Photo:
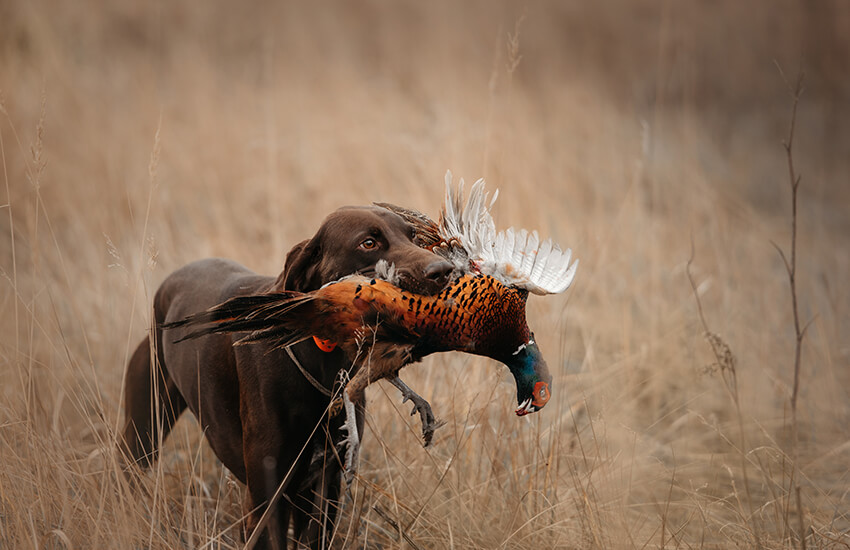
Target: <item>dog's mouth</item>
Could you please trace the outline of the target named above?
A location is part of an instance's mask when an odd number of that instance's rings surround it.
[[[439,284],[429,280],[416,277],[403,271],[398,273],[396,284],[400,288],[406,291],[416,294],[428,296],[434,295],[440,292],[447,284]]]
[[[405,291],[416,294],[428,296],[434,295],[443,290],[448,283],[447,280],[425,278],[416,276],[404,269],[397,269],[394,264],[390,264],[385,260],[380,260],[373,268],[361,270],[360,274],[366,277],[377,278],[388,282],[396,286]]]

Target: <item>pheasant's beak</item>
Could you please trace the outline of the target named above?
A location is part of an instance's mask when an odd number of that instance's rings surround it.
[[[548,401],[551,395],[548,383],[543,381],[538,381],[535,385],[533,393],[533,396],[523,401],[515,411],[518,416],[523,416],[530,413],[535,412],[543,407]]]

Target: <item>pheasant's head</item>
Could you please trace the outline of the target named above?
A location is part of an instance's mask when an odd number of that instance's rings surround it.
[[[515,412],[519,417],[540,410],[548,401],[551,395],[550,386],[553,379],[535,341],[532,334],[528,342],[520,346],[512,357],[506,363],[515,379],[517,388],[518,407]]]

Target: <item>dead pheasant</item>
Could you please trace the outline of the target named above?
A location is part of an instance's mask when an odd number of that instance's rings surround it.
[[[192,338],[214,332],[252,332],[238,343],[243,344],[263,340],[283,348],[314,337],[336,343],[357,363],[354,375],[346,386],[346,392],[352,403],[358,401],[369,384],[380,379],[396,377],[400,368],[435,352],[461,351],[493,358],[507,365],[516,379],[519,408],[515,412],[521,416],[542,408],[549,399],[551,376],[528,327],[525,316],[527,291],[504,285],[491,276],[467,273],[437,295],[425,296],[407,292],[386,281],[358,276],[350,276],[309,293],[287,291],[256,296],[234,298],[206,312],[169,326],[206,324],[183,338]]]
[[[526,322],[525,307],[528,293],[546,294],[565,291],[573,279],[577,263],[570,264],[570,250],[563,252],[549,241],[540,244],[536,232],[512,231],[496,234],[482,180],[474,185],[465,207],[462,202],[462,182],[458,194],[453,193],[450,173],[447,177],[447,197],[439,225],[418,212],[381,204],[408,219],[417,230],[417,243],[454,261],[457,273],[454,282],[435,296],[421,296],[396,287],[393,266],[378,265],[379,279],[351,275],[307,294],[291,291],[234,298],[207,311],[168,326],[200,326],[183,339],[216,332],[250,332],[240,343],[264,340],[282,348],[313,337],[337,343],[351,359],[353,375],[342,394],[348,432],[347,473],[355,467],[359,441],[354,420],[354,403],[361,401],[366,387],[377,379],[390,379],[409,398],[418,397],[398,379],[399,369],[434,352],[457,350],[493,358],[507,365],[516,382],[518,406],[515,413],[521,416],[541,409],[549,401],[552,378]],[[436,425],[427,423],[423,414],[423,433],[427,445]],[[421,415],[422,403],[414,400]]]

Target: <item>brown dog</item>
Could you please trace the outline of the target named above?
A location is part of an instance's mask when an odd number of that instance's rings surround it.
[[[291,518],[295,541],[311,547],[320,547],[322,528],[333,526],[341,489],[341,465],[333,446],[344,438],[339,417],[328,420],[324,414],[331,400],[328,394],[341,370],[350,366],[340,350],[324,351],[310,339],[287,350],[271,349],[265,344],[232,346],[241,336],[216,334],[174,344],[183,332],[175,329],[164,334],[160,326],[209,308],[235,296],[287,289],[308,292],[354,272],[373,276],[376,262],[383,260],[396,266],[401,288],[424,294],[435,294],[447,284],[452,264],[413,243],[414,228],[400,216],[382,207],[345,207],[329,215],[313,238],[299,243],[288,253],[284,270],[277,278],[258,275],[231,261],[220,259],[200,260],[170,274],[154,296],[153,313],[156,324],[153,347],[149,337],[142,341],[128,364],[126,376],[124,446],[131,460],[146,468],[157,456],[159,440],[166,437],[177,418],[187,407],[195,414],[215,454],[246,487],[246,535],[252,532],[279,483],[292,470],[267,531],[258,545],[284,548]],[[357,405],[358,432],[362,434],[364,402]]]

